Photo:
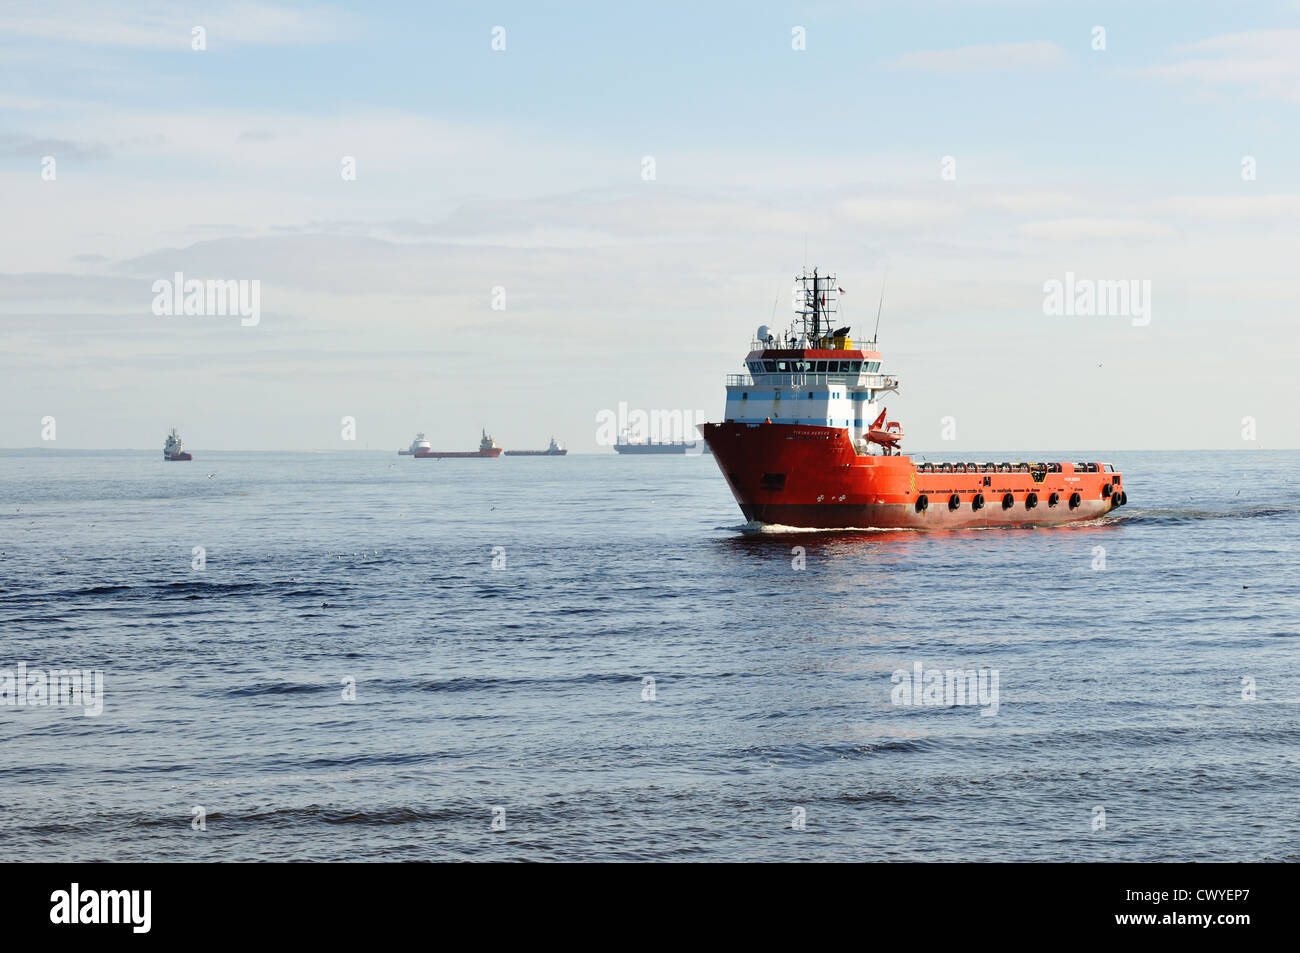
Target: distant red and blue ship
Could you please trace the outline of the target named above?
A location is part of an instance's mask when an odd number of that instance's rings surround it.
[[[559,445],[553,436],[545,450],[503,450],[484,429],[481,434],[480,447],[475,451],[433,451],[431,443],[422,431],[417,434],[409,449],[398,451],[399,455],[408,455],[422,459],[429,458],[438,459],[495,458],[502,455],[509,456],[564,456],[569,451]]]

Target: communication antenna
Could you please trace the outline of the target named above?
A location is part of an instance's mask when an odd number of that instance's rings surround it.
[[[872,342],[873,344],[877,342],[878,338],[878,330],[880,321],[881,313],[883,309],[883,301],[888,272],[887,265],[884,276],[882,279],[882,289],[878,306],[878,310]]]

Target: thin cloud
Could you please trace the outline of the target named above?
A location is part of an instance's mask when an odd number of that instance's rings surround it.
[[[1155,239],[1175,236],[1178,232],[1168,225],[1146,220],[1111,218],[1064,218],[1060,219],[1029,222],[1019,226],[1019,232],[1027,238],[1057,241],[1136,239]]]
[[[345,26],[335,12],[323,9],[303,10],[277,4],[257,2],[218,3],[193,11],[162,2],[78,2],[61,4],[55,9],[48,2],[7,2],[0,14],[0,37],[70,43],[86,49],[105,48],[148,50],[190,50],[192,30],[200,25],[206,32],[209,49],[243,45],[276,46],[312,45],[331,42],[345,33]]]
[[[1300,195],[1293,193],[1271,193],[1258,195],[1190,195],[1172,197],[1155,204],[1160,213],[1218,222],[1293,222],[1300,217]]]
[[[1032,41],[1028,42],[973,45],[941,50],[914,51],[885,61],[881,64],[886,69],[919,71],[953,75],[993,71],[1038,70],[1055,69],[1064,66],[1068,59],[1067,51],[1052,41]]]
[[[943,201],[921,199],[864,197],[844,200],[837,205],[836,211],[840,217],[848,221],[888,229],[926,228],[962,217],[962,210],[957,205]]]
[[[79,143],[71,140],[7,134],[0,136],[0,155],[18,158],[43,157],[49,155],[59,158],[103,159],[110,157],[110,152],[106,146],[98,143]]]
[[[1260,99],[1300,102],[1300,30],[1278,29],[1249,31],[1215,36],[1177,48],[1177,62],[1130,71],[1135,75],[1194,86],[1200,94],[1218,95],[1246,93]]]

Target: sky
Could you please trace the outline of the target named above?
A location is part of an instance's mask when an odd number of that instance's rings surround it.
[[[840,323],[868,331],[886,289],[878,345],[902,389],[887,402],[914,452],[1299,448],[1296,242],[1300,232],[1300,3],[1066,2],[557,3],[5,2],[0,26],[0,447],[157,448],[173,426],[192,450],[398,449],[423,430],[438,449],[473,449],[483,426],[505,447],[542,448],[552,434],[575,452],[596,452],[600,412],[624,406],[721,418],[726,373],[738,373],[755,328],[789,324],[792,280],[804,265],[835,273],[844,290]],[[258,323],[236,315],[155,314],[155,281],[185,279],[259,282]],[[1068,280],[1149,288],[1148,314],[1048,313],[1047,286]]]

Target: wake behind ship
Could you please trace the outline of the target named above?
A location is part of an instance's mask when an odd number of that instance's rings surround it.
[[[847,326],[831,330],[838,286],[834,277],[814,273],[799,276],[802,303],[791,329],[780,337],[761,326],[745,360],[748,373],[728,376],[725,421],[699,427],[744,515],[752,524],[815,528],[909,528],[920,529],[1047,524],[1094,519],[1127,502],[1121,474],[1105,462],[916,462],[900,450],[904,432],[879,403],[885,394],[898,392],[898,378],[881,373],[882,358],[874,340],[855,348]]]

